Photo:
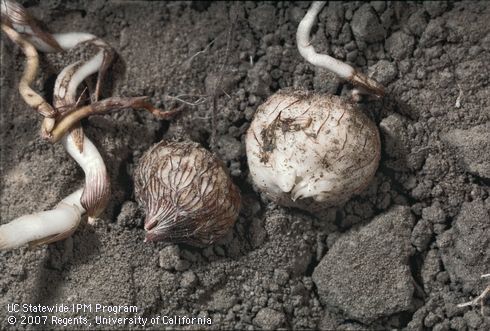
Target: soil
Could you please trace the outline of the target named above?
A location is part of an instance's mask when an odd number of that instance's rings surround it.
[[[135,325],[64,325],[52,323],[51,316],[46,326],[20,325],[21,312],[12,314],[20,320],[13,326],[9,324],[8,304],[17,303],[49,305],[93,304],[91,311],[58,313],[61,318],[85,316],[94,324],[96,317],[173,316],[210,317],[209,329],[331,329],[490,330],[490,308],[456,306],[479,295],[490,282],[479,276],[490,272],[490,91],[489,87],[490,7],[487,2],[331,2],[321,13],[312,37],[315,47],[357,67],[386,85],[386,98],[359,104],[378,123],[382,139],[382,156],[377,174],[368,188],[343,206],[315,214],[277,206],[255,191],[249,175],[244,146],[245,133],[258,106],[277,90],[289,87],[350,97],[351,87],[324,70],[308,65],[298,54],[295,43],[295,29],[309,6],[309,2],[183,2],[75,1],[23,1],[28,10],[54,32],[85,31],[98,35],[114,47],[119,55],[106,82],[103,96],[149,96],[152,102],[168,110],[183,104],[172,97],[181,96],[190,102],[205,97],[205,102],[189,107],[172,121],[159,121],[150,114],[129,110],[83,120],[85,131],[100,149],[111,175],[113,193],[110,204],[95,226],[82,225],[71,238],[45,247],[0,252],[0,329],[125,328]],[[144,214],[134,200],[132,172],[143,152],[162,139],[189,139],[217,152],[242,192],[242,210],[232,232],[214,246],[205,248],[144,242]],[[1,187],[0,202],[1,224],[28,213],[49,209],[83,183],[83,172],[58,143],[54,146],[40,138],[40,117],[27,107],[16,90],[25,60],[20,50],[2,36],[1,53]],[[35,88],[49,98],[57,74],[62,68],[88,54],[85,48],[64,53],[43,55]],[[95,305],[137,305],[137,313],[95,313]],[[197,325],[159,325],[152,328],[203,328]],[[212,140],[213,108],[216,112],[216,144]]]

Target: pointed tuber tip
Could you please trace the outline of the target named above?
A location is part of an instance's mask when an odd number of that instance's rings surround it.
[[[93,225],[92,226],[96,224],[96,218],[91,216],[89,216],[87,222],[89,225]]]
[[[355,70],[353,74],[349,79],[349,81],[354,85],[363,89],[373,95],[379,98],[381,98],[385,95],[384,86],[379,83],[375,80],[363,74],[356,71]]]

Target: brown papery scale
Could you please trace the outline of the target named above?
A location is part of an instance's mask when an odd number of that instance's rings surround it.
[[[135,192],[137,200],[146,212],[145,227],[147,241],[162,241],[174,243],[183,243],[199,246],[212,244],[225,235],[234,224],[239,212],[241,198],[238,190],[231,180],[222,162],[211,153],[195,142],[170,142],[162,141],[151,148],[144,154],[134,172]]]

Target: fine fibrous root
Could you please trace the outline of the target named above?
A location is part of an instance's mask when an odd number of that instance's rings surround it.
[[[481,309],[481,314],[484,315],[484,311],[485,301],[490,295],[490,285],[485,288],[485,289],[481,294],[472,300],[464,303],[458,304],[458,307],[475,306],[480,305]],[[490,274],[485,274],[480,277],[482,278],[490,278]]]
[[[317,53],[311,43],[310,38],[311,30],[317,16],[324,6],[326,1],[315,1],[311,6],[300,23],[298,27],[296,36],[297,40],[298,50],[305,60],[316,66],[324,68],[336,74],[340,77],[350,82],[354,85],[361,88],[360,91],[364,90],[378,97],[384,96],[384,87],[379,83],[373,79],[359,72],[351,66],[326,54],[321,54]]]
[[[42,115],[50,120],[46,122],[43,128],[48,133],[52,128],[54,124],[54,118],[57,113],[50,104],[30,87],[36,76],[39,66],[39,58],[38,53],[33,45],[27,41],[16,31],[7,25],[2,23],[1,27],[5,34],[16,44],[21,48],[27,59],[24,71],[19,83],[19,91],[24,100],[29,106],[33,108]]]
[[[181,107],[175,110],[164,111],[157,108],[147,101],[147,97],[143,96],[144,97],[129,97],[131,98],[115,97],[107,98],[103,100],[84,106],[70,113],[60,120],[55,126],[49,137],[45,137],[51,142],[54,143],[60,140],[72,127],[82,119],[92,115],[105,114],[113,111],[130,108],[135,109],[142,109],[150,112],[159,119],[169,119],[181,111]]]

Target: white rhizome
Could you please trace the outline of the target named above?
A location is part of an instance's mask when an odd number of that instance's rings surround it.
[[[19,84],[19,91],[25,102],[44,117],[41,132],[42,137],[53,143],[60,141],[70,155],[82,168],[85,174],[85,184],[83,189],[77,190],[59,203],[53,210],[22,216],[6,224],[0,226],[0,249],[12,249],[28,243],[35,245],[50,243],[67,237],[72,234],[79,224],[84,213],[88,214],[90,224],[106,208],[110,195],[110,186],[109,177],[103,159],[94,144],[85,135],[79,120],[93,114],[103,114],[113,110],[129,108],[148,110],[158,118],[168,119],[180,110],[163,111],[154,107],[143,97],[122,98],[112,97],[99,101],[101,82],[113,58],[114,50],[104,41],[89,33],[75,32],[51,34],[41,29],[36,22],[20,4],[10,0],[1,0],[2,29],[6,36],[22,49],[27,59],[25,68]],[[53,107],[30,87],[34,80],[39,66],[39,62],[37,50],[44,52],[54,52],[68,50],[86,43],[92,44],[99,49],[98,53],[85,62],[78,61],[64,68],[58,76],[54,88]],[[95,90],[91,97],[92,104],[78,108],[77,90],[83,81],[96,72],[98,75]]]
[[[90,183],[94,181],[100,182],[107,197],[102,197],[105,201],[108,197],[109,191],[108,176],[103,159],[94,144],[84,135],[82,139],[82,148],[78,147],[71,131],[63,136],[62,143],[67,151],[83,169],[86,177],[86,184],[84,189],[79,189],[64,199],[52,210],[22,216],[0,227],[0,249],[10,249],[19,247],[28,243],[47,243],[63,239],[72,234],[79,224],[82,216],[86,211],[81,202],[83,195],[92,194],[88,191],[93,187]],[[89,33],[65,33],[52,35],[53,39],[61,47],[54,47],[47,43],[36,34],[36,29],[31,26],[29,16],[23,7],[12,1],[3,0],[1,4],[2,22],[2,29],[14,42],[21,41],[24,52],[30,58],[37,57],[37,53],[33,52],[29,44],[34,45],[36,49],[45,52],[53,52],[61,50],[68,50],[84,42],[95,41],[96,46],[102,44],[105,49],[110,47]],[[98,54],[82,65],[78,63],[69,66],[62,71],[57,78],[54,91],[55,108],[67,105],[75,105],[78,86],[89,76],[99,71],[104,63],[104,50],[101,50]],[[49,132],[54,126],[54,119],[46,117],[42,127]],[[18,86],[21,91],[26,90],[26,86]],[[71,69],[77,67],[76,71]],[[68,87],[64,82],[68,82]]]

